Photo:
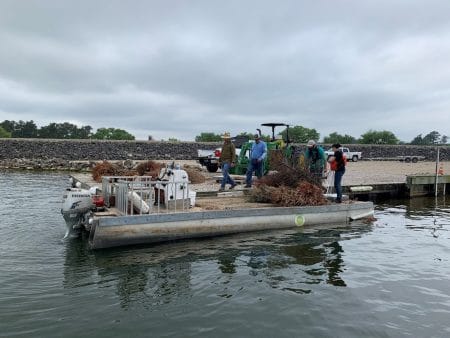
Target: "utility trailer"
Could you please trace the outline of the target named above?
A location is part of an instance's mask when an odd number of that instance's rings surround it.
[[[403,156],[398,156],[396,157],[399,161],[407,163],[413,162],[411,163],[416,163],[419,161],[425,160],[425,156],[413,155],[401,155]]]

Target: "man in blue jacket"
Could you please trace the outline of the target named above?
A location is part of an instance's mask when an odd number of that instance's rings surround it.
[[[255,141],[252,146],[250,154],[249,162],[246,174],[246,183],[245,188],[251,188],[252,184],[252,177],[254,171],[257,177],[261,178],[263,174],[263,162],[267,154],[267,146],[265,142],[261,140],[259,135],[257,133],[254,138]]]

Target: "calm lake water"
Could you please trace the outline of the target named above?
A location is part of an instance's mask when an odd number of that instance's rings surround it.
[[[400,200],[378,205],[373,223],[356,222],[339,226],[266,232],[148,246],[131,247],[94,252],[89,250],[83,240],[64,241],[65,226],[60,213],[60,204],[68,175],[0,172],[0,337],[402,337],[450,337],[450,208],[443,198]]]

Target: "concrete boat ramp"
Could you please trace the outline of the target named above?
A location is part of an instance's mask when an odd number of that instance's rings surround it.
[[[219,196],[197,196],[194,207],[192,203],[193,187],[185,186],[183,192],[187,194],[171,201],[167,199],[171,188],[169,183],[165,184],[166,193],[161,198],[159,192],[155,193],[159,183],[152,182],[150,187],[137,191],[141,205],[144,200],[147,205],[151,205],[149,209],[142,208],[144,212],[137,210],[135,200],[124,200],[123,196],[132,196],[128,190],[124,192],[123,188],[131,186],[130,182],[115,181],[105,177],[102,186],[102,191],[98,190],[107,203],[106,207],[89,213],[89,219],[85,222],[84,227],[89,233],[89,244],[92,249],[98,249],[128,245],[152,243],[182,239],[216,236],[237,233],[330,224],[345,223],[354,220],[373,216],[374,207],[372,202],[364,202],[350,201],[339,204],[332,203],[320,206],[290,207],[280,207],[268,204],[249,202],[247,198],[242,191],[219,194]],[[81,183],[82,188],[98,187],[99,183],[95,182],[86,174],[72,174],[73,180]],[[135,189],[131,194],[137,194]]]

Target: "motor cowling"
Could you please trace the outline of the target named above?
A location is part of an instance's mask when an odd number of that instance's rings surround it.
[[[66,223],[67,229],[65,237],[76,237],[83,226],[87,227],[89,216],[96,207],[90,190],[78,188],[69,188],[64,192],[61,212]]]

